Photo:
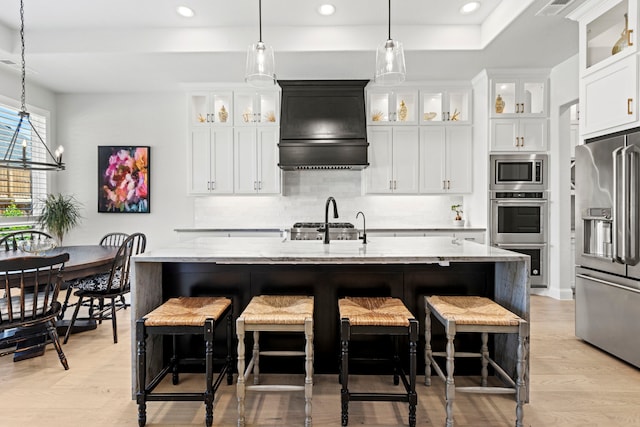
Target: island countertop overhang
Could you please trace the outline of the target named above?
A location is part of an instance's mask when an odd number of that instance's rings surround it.
[[[440,236],[436,237],[375,237],[365,244],[360,241],[332,241],[328,244],[324,244],[320,241],[304,241],[286,240],[282,238],[258,237],[221,238],[217,237],[202,237],[168,247],[156,249],[134,257],[137,262],[201,262],[225,264],[374,264],[392,264],[466,262],[501,262],[526,261],[530,257],[526,255],[486,245],[449,237]]]

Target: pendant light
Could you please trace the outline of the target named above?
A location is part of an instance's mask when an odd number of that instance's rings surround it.
[[[7,147],[3,159],[0,160],[0,167],[16,169],[41,170],[65,170],[65,165],[62,161],[63,146],[59,146],[55,153],[51,152],[46,144],[31,121],[30,116],[26,109],[25,82],[26,67],[25,62],[24,14],[24,7],[23,0],[20,0],[20,13],[21,25],[20,29],[22,70],[21,81],[21,109],[19,113],[19,121]],[[36,144],[40,144],[45,148],[43,158],[33,159],[34,148]],[[20,141],[21,149],[16,149],[16,144]]]
[[[386,42],[379,46],[376,53],[376,65],[374,81],[382,85],[396,85],[401,83],[405,80],[406,72],[404,54],[402,43],[396,40],[392,40],[390,35],[391,19],[390,15],[391,1],[389,0],[388,38]]]
[[[245,81],[252,86],[259,87],[265,87],[275,85],[276,81],[274,59],[274,53],[272,47],[266,46],[262,40],[261,7],[261,0],[259,0],[259,41],[249,46],[248,51],[246,65]]]

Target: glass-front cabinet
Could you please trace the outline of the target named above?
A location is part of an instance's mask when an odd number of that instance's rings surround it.
[[[279,105],[280,93],[276,90],[266,90],[264,91],[238,91],[234,92],[234,122],[235,126],[253,126],[257,125],[266,126],[275,126],[279,125],[279,114],[280,110]]]
[[[231,91],[217,92],[206,92],[194,92],[189,95],[189,123],[191,127],[206,126],[230,126],[234,124],[231,116],[233,95]]]
[[[534,116],[545,117],[547,114],[547,79],[543,77],[520,78],[516,79],[512,78],[504,78],[496,77],[491,80],[492,96],[490,99],[490,109],[492,117],[518,117],[525,116],[536,117]]]
[[[584,54],[582,58],[582,69],[586,70],[600,64],[604,66],[635,52],[638,40],[637,28],[638,20],[638,0],[609,0],[605,1],[591,2],[593,6],[580,22],[580,42],[584,47]]]
[[[420,103],[421,109],[419,119],[421,124],[441,124],[442,122],[461,123],[468,124],[471,120],[471,90],[468,88],[451,88],[447,89],[437,88],[425,88],[420,90]]]
[[[379,89],[367,89],[367,124],[372,125],[392,124],[397,125],[410,124],[414,125],[418,123],[418,90],[408,88],[395,91]]]

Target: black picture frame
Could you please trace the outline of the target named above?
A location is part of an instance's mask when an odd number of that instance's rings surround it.
[[[150,213],[150,146],[98,146],[98,213]]]

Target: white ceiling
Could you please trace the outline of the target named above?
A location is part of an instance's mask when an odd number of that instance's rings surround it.
[[[195,83],[242,81],[247,45],[258,41],[258,0],[219,1],[215,0],[24,0],[27,80],[61,93],[176,90]],[[549,68],[578,52],[577,24],[563,17],[582,0],[576,0],[558,16],[535,16],[551,0],[481,0],[482,6],[475,14],[463,16],[457,12],[465,0],[394,0],[391,4],[391,37],[404,43],[408,81],[470,79],[484,68]],[[321,0],[264,0],[262,6],[262,39],[275,49],[277,77],[283,79],[371,79],[374,66],[376,46],[387,39],[388,2],[384,0],[329,0],[337,9],[334,16],[322,17],[315,11]],[[0,11],[0,60],[20,63],[19,0],[2,0]],[[196,17],[189,19],[176,15],[175,7],[183,4],[194,9]],[[19,74],[19,67],[0,63],[1,70]]]

